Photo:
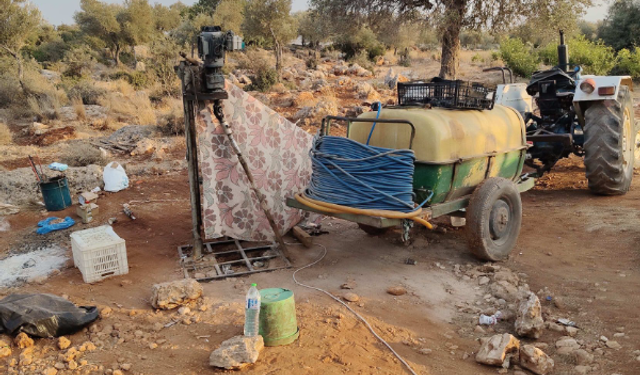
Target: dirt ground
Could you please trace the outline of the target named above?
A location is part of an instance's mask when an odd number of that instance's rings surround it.
[[[65,295],[76,304],[109,306],[114,312],[96,322],[95,327],[70,337],[74,346],[89,340],[99,343],[98,350],[85,355],[87,371],[96,366],[96,373],[117,368],[120,363],[132,363],[132,374],[195,374],[217,371],[208,367],[208,354],[224,340],[242,332],[244,293],[252,281],[263,287],[284,287],[295,291],[301,336],[292,346],[265,349],[258,363],[242,371],[249,374],[401,374],[406,370],[348,311],[324,295],[293,284],[291,269],[203,284],[206,298],[202,309],[194,309],[197,323],[176,325],[157,330],[157,323],[170,323],[176,312],[154,312],[148,301],[152,284],[182,278],[176,247],[190,241],[190,220],[186,176],[184,172],[162,177],[134,179],[131,189],[99,198],[101,211],[92,225],[104,224],[110,217],[119,217],[113,228],[126,242],[131,273],[91,285],[82,283],[81,273],[70,264],[48,280],[1,291],[3,295],[15,292],[41,292]],[[565,317],[575,321],[580,329],[577,338],[587,345],[597,343],[601,334],[612,339],[617,332],[622,349],[604,351],[602,356],[596,356],[594,374],[638,374],[639,363],[632,353],[640,348],[639,298],[636,293],[640,285],[637,220],[640,207],[640,182],[637,178],[630,193],[621,197],[596,197],[573,183],[584,178],[578,161],[568,160],[542,181],[542,187],[523,194],[524,216],[521,237],[509,260],[501,264],[525,278],[531,289],[553,297],[551,302],[543,298],[544,317]],[[495,374],[497,369],[476,364],[473,357],[480,344],[475,339],[491,334],[474,331],[477,314],[466,314],[460,306],[482,300],[485,293],[474,278],[462,277],[456,270],[483,266],[466,249],[462,230],[439,231],[415,230],[413,244],[405,247],[394,232],[381,238],[365,235],[355,224],[326,219],[322,225],[330,233],[315,239],[318,245],[310,249],[290,245],[293,268],[301,267],[320,257],[325,246],[328,254],[319,264],[298,274],[299,280],[341,295],[340,284],[351,282],[361,302],[350,304],[421,374]],[[0,237],[1,248],[19,252],[23,245],[40,239],[34,232],[34,223],[46,215],[36,212],[22,212],[7,218],[12,230]],[[556,374],[573,374],[575,365],[571,360],[556,356]],[[45,362],[54,345],[54,340],[40,339],[37,343]],[[122,203],[132,202],[138,220],[132,222],[120,212]],[[397,298],[384,292],[388,287],[402,285],[410,292]],[[546,330],[539,343],[551,344],[563,334]],[[512,326],[505,322],[495,327],[495,332],[512,332]],[[68,230],[54,235],[68,246]],[[416,265],[404,264],[407,257],[417,261]],[[100,335],[105,329],[119,334]],[[71,230],[84,228],[81,223]],[[71,214],[72,208],[60,214]]]

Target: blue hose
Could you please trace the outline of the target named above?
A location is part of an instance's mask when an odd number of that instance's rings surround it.
[[[375,121],[372,125],[370,132],[367,139],[366,145],[369,145],[371,138],[376,126],[376,122]],[[381,102],[376,102],[373,104],[377,104],[377,111],[376,120],[379,119],[380,114],[381,112],[382,106]]]
[[[413,186],[413,182],[415,155],[412,150],[395,150],[365,145],[343,137],[327,136],[316,136],[310,154],[312,161],[312,176],[306,194],[309,198],[329,203],[363,209],[373,209],[395,211],[407,213],[415,210]]]

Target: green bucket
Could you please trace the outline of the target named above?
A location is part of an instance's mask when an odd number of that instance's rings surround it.
[[[292,291],[281,288],[269,288],[260,290],[261,297],[260,320],[259,333],[263,337],[265,346],[281,346],[293,343],[299,336],[299,329],[297,325],[296,313],[294,295]]]
[[[51,178],[48,182],[40,182],[40,188],[47,211],[58,211],[63,210],[72,204],[67,178],[63,176]]]

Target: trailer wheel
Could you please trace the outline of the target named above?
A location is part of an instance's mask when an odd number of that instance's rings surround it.
[[[633,176],[634,160],[640,158],[636,144],[640,140],[634,124],[634,113],[629,88],[621,85],[616,102],[611,100],[593,103],[585,112],[585,141],[584,145],[586,173],[589,189],[594,193],[602,195],[623,195],[629,190]]]
[[[514,182],[503,178],[489,178],[476,188],[471,197],[466,216],[467,222],[467,238],[470,249],[475,256],[483,260],[498,261],[506,259],[515,245],[520,231],[522,216],[522,206],[520,194]]]
[[[386,227],[387,228],[380,228],[364,224],[358,223],[358,227],[363,231],[369,235],[374,236],[383,235],[388,232],[390,228]]]

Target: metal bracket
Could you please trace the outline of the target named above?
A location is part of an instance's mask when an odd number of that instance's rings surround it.
[[[406,244],[409,242],[410,238],[410,231],[413,227],[414,225],[414,221],[409,219],[404,219],[402,224],[403,230],[402,237],[402,241]]]

